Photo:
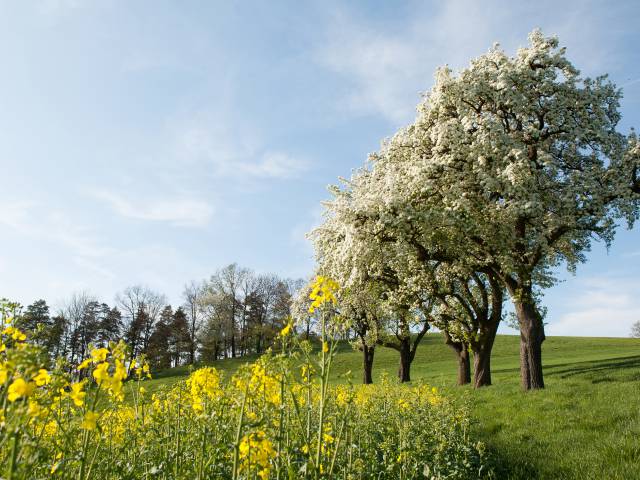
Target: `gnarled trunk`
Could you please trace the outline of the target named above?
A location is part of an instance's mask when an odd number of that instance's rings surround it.
[[[474,356],[474,388],[492,385],[491,372],[491,354],[499,323],[501,312],[498,312],[492,316],[497,317],[484,328],[480,332],[478,340],[472,347]]]
[[[465,343],[453,340],[446,330],[444,332],[445,339],[445,343],[454,351],[458,365],[457,385],[461,386],[470,383],[471,379],[470,361],[468,347]]]
[[[408,338],[401,339],[399,351],[400,355],[400,362],[398,374],[398,377],[401,383],[408,382],[410,381],[410,368],[412,359],[410,339]]]
[[[491,377],[491,368],[490,366],[491,352],[483,349],[474,352],[474,388],[479,388],[484,386],[488,386],[492,384]]]
[[[541,351],[542,343],[545,339],[544,326],[530,290],[522,293],[520,298],[514,301],[515,309],[519,324],[521,341],[520,346],[521,380],[522,388],[526,390],[544,388],[544,383],[542,365],[542,353]]]
[[[469,384],[471,380],[470,358],[468,348],[464,348],[459,352],[457,354],[458,366],[458,370],[457,383],[459,386]]]
[[[374,356],[375,350],[375,346],[368,346],[364,342],[362,346],[363,356],[363,384],[373,384],[372,373]]]

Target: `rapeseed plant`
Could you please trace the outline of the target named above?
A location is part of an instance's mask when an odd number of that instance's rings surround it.
[[[281,353],[268,353],[227,379],[214,367],[197,368],[185,381],[150,395],[145,392],[144,382],[150,375],[144,358],[132,358],[123,342],[92,349],[74,370],[59,365],[49,368],[42,364],[42,352],[5,317],[0,327],[0,465],[5,479],[61,478],[68,479],[182,479],[231,478],[235,480],[354,478],[404,479],[422,478],[425,471],[433,478],[484,478],[483,446],[475,443],[468,436],[469,413],[428,385],[401,386],[386,379],[375,385],[329,384],[328,379],[336,348],[329,320],[336,307],[337,283],[320,276],[313,285],[311,299],[321,318],[320,348],[315,352],[310,343],[296,338],[292,323],[288,321],[280,333]]]

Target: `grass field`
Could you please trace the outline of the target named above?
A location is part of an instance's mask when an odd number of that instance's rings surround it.
[[[543,391],[524,393],[519,388],[519,337],[505,335],[497,338],[492,359],[493,386],[476,391],[466,387],[455,387],[456,369],[453,355],[443,343],[439,334],[431,334],[426,336],[418,350],[412,369],[412,380],[423,379],[453,395],[470,402],[475,421],[474,434],[488,446],[499,479],[640,479],[640,339],[557,337],[548,338],[542,346],[547,388]],[[333,379],[337,382],[344,381],[344,374],[350,370],[355,383],[360,379],[360,354],[344,344],[334,362]],[[397,354],[393,350],[378,348],[374,367],[374,378],[379,378],[384,371],[393,377],[397,368]],[[182,367],[158,373],[146,386],[152,391],[185,378],[189,369]],[[248,360],[233,360],[218,361],[214,366],[230,372]]]

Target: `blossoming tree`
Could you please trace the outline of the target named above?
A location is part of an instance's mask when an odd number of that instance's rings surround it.
[[[456,76],[447,67],[438,71],[435,85],[420,104],[416,121],[393,137],[371,161],[386,179],[385,189],[379,193],[394,199],[395,219],[411,218],[422,224],[421,233],[431,235],[424,252],[435,257],[440,252],[469,259],[502,282],[514,304],[521,333],[521,381],[524,389],[544,388],[541,345],[545,338],[542,318],[536,300],[536,290],[554,283],[550,271],[564,262],[571,270],[584,259],[594,237],[609,243],[613,240],[617,221],[624,218],[630,227],[639,216],[640,152],[635,134],[627,137],[616,131],[621,93],[606,77],[582,78],[554,37],[549,39],[536,30],[529,35],[529,45],[511,58],[496,46]]]

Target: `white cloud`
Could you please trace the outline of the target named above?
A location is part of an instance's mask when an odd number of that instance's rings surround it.
[[[203,227],[209,223],[213,214],[213,207],[205,201],[190,198],[158,199],[149,199],[132,201],[117,193],[105,190],[96,190],[91,192],[92,196],[107,203],[115,212],[124,217],[149,221],[166,222],[176,226],[195,227]]]
[[[340,11],[335,14],[327,35],[329,40],[316,53],[317,60],[329,69],[350,79],[353,86],[346,99],[347,108],[359,114],[380,114],[397,123],[406,122],[411,119],[420,94],[430,86],[436,68],[446,63],[459,67],[465,65],[470,59],[487,50],[495,39],[490,38],[491,27],[501,20],[500,12],[490,11],[476,2],[452,2],[444,2],[441,9],[430,8],[413,13],[411,20],[396,32],[382,31],[379,26],[362,24],[346,11]]]
[[[288,179],[297,177],[309,167],[308,162],[284,152],[264,147],[257,134],[245,125],[235,130],[227,126],[228,119],[213,121],[205,119],[192,119],[188,125],[179,127],[177,144],[178,156],[186,162],[201,162],[211,165],[214,174],[221,176],[272,179]]]
[[[431,87],[436,68],[447,64],[455,70],[466,67],[471,59],[487,51],[495,42],[499,42],[508,53],[514,54],[517,48],[527,44],[526,33],[540,26],[547,35],[558,34],[562,44],[570,46],[567,56],[589,75],[600,74],[616,68],[617,48],[610,35],[608,43],[602,40],[610,33],[610,6],[605,4],[598,5],[573,2],[564,9],[567,14],[558,13],[554,3],[545,0],[535,6],[497,1],[481,2],[470,0],[452,0],[433,4],[414,4],[409,18],[396,28],[392,22],[377,24],[361,22],[358,14],[341,8],[335,12],[327,30],[326,39],[315,53],[318,63],[351,81],[351,86],[345,98],[338,98],[340,107],[357,114],[371,114],[382,115],[396,124],[406,123],[412,120],[419,95]]]
[[[80,225],[66,214],[61,211],[42,211],[41,206],[33,202],[7,202],[0,205],[0,211],[4,212],[0,219],[0,224],[12,229],[25,236],[37,238],[56,243],[71,249],[77,255],[83,257],[103,257],[114,250],[101,244],[93,234],[91,230]]]
[[[559,315],[557,319],[552,319],[546,329],[547,334],[552,335],[609,336],[624,337],[629,335],[632,324],[640,319],[637,299],[640,298],[640,281],[634,278],[604,276],[585,279],[574,286],[574,293],[565,302],[565,313]]]

